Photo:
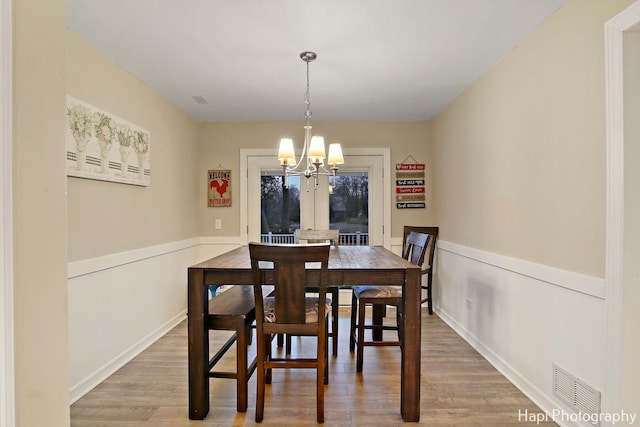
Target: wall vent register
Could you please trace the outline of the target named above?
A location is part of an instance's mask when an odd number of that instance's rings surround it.
[[[599,414],[601,409],[601,393],[578,379],[578,378],[554,364],[553,367],[553,393],[568,405],[577,411],[587,414]],[[599,426],[599,421],[592,425]]]

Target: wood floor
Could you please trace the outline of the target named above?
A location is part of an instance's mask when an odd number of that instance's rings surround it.
[[[211,410],[205,421],[189,421],[188,415],[187,357],[187,324],[185,320],[120,370],[71,406],[71,427],[167,427],[200,426],[255,426],[255,373],[250,380],[249,410],[245,413],[237,413],[235,406],[235,380],[211,379]],[[541,423],[529,422],[521,413],[536,414],[543,412],[500,374],[481,356],[434,314],[430,316],[423,311],[422,338],[421,425],[469,427],[530,425],[555,426],[553,422]],[[330,383],[326,387],[325,426],[403,426],[400,414],[400,349],[396,347],[370,347],[365,349],[363,374],[355,374],[355,359],[348,347],[349,313],[341,309],[339,355],[330,359]],[[273,384],[267,387],[264,421],[261,426],[292,426],[315,425],[315,374],[313,370],[276,370],[273,377]],[[309,351],[309,338],[293,338],[293,352]],[[211,351],[226,338],[226,332],[211,331]],[[230,350],[224,361],[233,370],[234,352]],[[395,319],[395,313],[390,309],[386,319]]]

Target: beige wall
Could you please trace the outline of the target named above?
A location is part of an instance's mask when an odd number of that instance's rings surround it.
[[[68,182],[68,215],[69,261],[75,261],[199,236],[195,219],[198,200],[204,197],[198,190],[193,165],[197,163],[197,151],[198,123],[132,75],[74,34],[67,31],[66,76],[67,94],[122,118],[149,131],[151,135],[151,186],[143,187],[69,177]]]
[[[69,426],[69,405],[66,256],[67,244],[66,222],[64,152],[65,94],[64,69],[65,45],[65,3],[61,0],[22,0],[13,2],[14,48],[13,88],[14,146],[13,170],[14,244],[14,302],[16,426],[61,426]]]
[[[239,123],[208,123],[202,125],[200,157],[198,164],[198,184],[199,192],[198,217],[199,231],[201,235],[238,236],[240,224],[239,152],[241,148],[272,148],[275,154],[280,138],[287,136],[292,137],[297,148],[300,149],[303,135],[303,120],[299,122]],[[394,203],[391,212],[392,226],[392,237],[401,237],[403,224],[422,225],[434,225],[430,172],[432,164],[431,157],[430,126],[429,122],[313,122],[313,133],[323,135],[327,144],[338,140],[348,154],[348,148],[390,147],[392,168],[410,155],[418,162],[426,164],[427,209],[397,210]],[[206,173],[208,169],[219,168],[232,169],[233,182],[232,186],[233,206],[226,208],[206,208]],[[214,229],[214,218],[223,219],[223,230]],[[393,179],[393,172],[385,174],[385,179]],[[279,166],[274,156],[274,168]],[[395,186],[392,180],[391,190],[395,192]]]
[[[632,1],[570,0],[540,26],[433,121],[434,196],[437,220],[442,228],[441,239],[487,251],[599,277],[604,277],[605,241],[605,214],[604,23]]]

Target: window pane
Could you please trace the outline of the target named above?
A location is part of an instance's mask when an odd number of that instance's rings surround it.
[[[299,185],[300,181],[299,177],[289,177],[288,182],[289,185],[286,189],[283,184],[284,177],[280,174],[269,172],[264,172],[261,176],[261,233],[263,236],[270,233],[273,235],[291,235],[291,242],[286,238],[280,238],[272,243],[292,243],[294,229],[299,228],[300,220],[300,192]],[[261,241],[266,241],[264,237]]]
[[[341,174],[335,178],[335,184],[329,202],[330,229],[340,229],[340,244],[363,245],[368,245],[369,219],[368,205],[369,199],[369,189],[368,174],[364,172],[348,174]]]

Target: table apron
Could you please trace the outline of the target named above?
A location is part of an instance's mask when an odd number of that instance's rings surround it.
[[[204,270],[204,285],[252,285],[252,274],[251,270],[238,270],[234,271],[226,270]]]
[[[405,271],[391,270],[368,270],[365,272],[362,270],[330,270],[328,274],[328,286],[335,286],[376,285],[394,285],[403,286],[405,283]],[[230,271],[216,270],[204,270],[204,285],[252,285],[251,270],[242,270]],[[318,279],[318,275],[310,271],[309,278],[312,286]],[[266,272],[265,283],[270,283],[272,279]]]

